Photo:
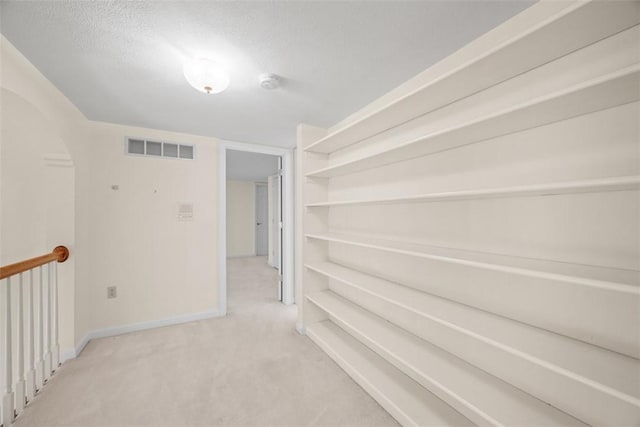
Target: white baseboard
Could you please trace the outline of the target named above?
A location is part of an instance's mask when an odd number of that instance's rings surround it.
[[[141,322],[113,327],[96,330],[88,333],[77,343],[75,349],[69,349],[61,352],[61,363],[67,360],[77,357],[83,350],[90,340],[100,338],[119,335],[132,332],[185,323],[200,320],[224,316],[215,310],[210,311],[176,316],[168,318],[145,322]]]
[[[88,333],[77,343],[76,347],[72,349],[68,349],[61,352],[60,363],[64,363],[67,360],[72,359],[78,356],[82,351],[88,343],[91,338],[91,333]]]
[[[295,330],[301,335],[306,335],[305,327],[304,326],[302,322],[296,322]]]

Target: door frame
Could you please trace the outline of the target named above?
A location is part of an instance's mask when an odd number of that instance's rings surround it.
[[[268,192],[272,196],[269,198],[269,214],[270,220],[269,224],[270,228],[269,237],[269,245],[272,250],[269,254],[270,261],[269,264],[272,267],[277,269],[279,273],[282,268],[281,263],[282,256],[280,252],[281,251],[282,229],[281,231],[282,215],[281,216],[282,209],[281,196],[282,190],[280,173],[269,176],[267,180]],[[273,203],[275,198],[277,198],[277,203]],[[282,296],[280,296],[279,300],[282,300]],[[273,244],[277,241],[277,245]],[[276,187],[274,190],[274,183]],[[275,250],[277,246],[277,251]]]
[[[226,227],[226,150],[233,150],[282,156],[282,211],[283,233],[281,244],[282,248],[282,283],[283,295],[282,302],[287,305],[295,303],[294,285],[294,178],[293,149],[259,145],[221,140],[219,144],[218,185],[218,287],[218,309],[219,315],[223,316],[227,314],[227,281],[226,260],[227,256],[226,245],[227,238]]]

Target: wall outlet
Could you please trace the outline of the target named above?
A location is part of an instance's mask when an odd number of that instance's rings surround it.
[[[117,296],[117,290],[116,286],[111,286],[107,287],[107,298],[109,299],[116,298]]]

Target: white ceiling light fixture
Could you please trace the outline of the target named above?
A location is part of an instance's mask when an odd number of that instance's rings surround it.
[[[201,58],[185,62],[183,69],[184,75],[188,83],[198,91],[209,94],[215,94],[224,91],[228,86],[230,82],[229,74],[217,62],[207,59]]]
[[[280,85],[280,79],[277,75],[270,73],[262,73],[259,77],[260,86],[265,89],[270,90],[278,88]]]

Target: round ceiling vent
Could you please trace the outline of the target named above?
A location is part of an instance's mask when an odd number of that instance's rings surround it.
[[[259,81],[262,88],[270,90],[275,89],[280,86],[280,79],[277,75],[269,73],[264,73],[259,76]]]

